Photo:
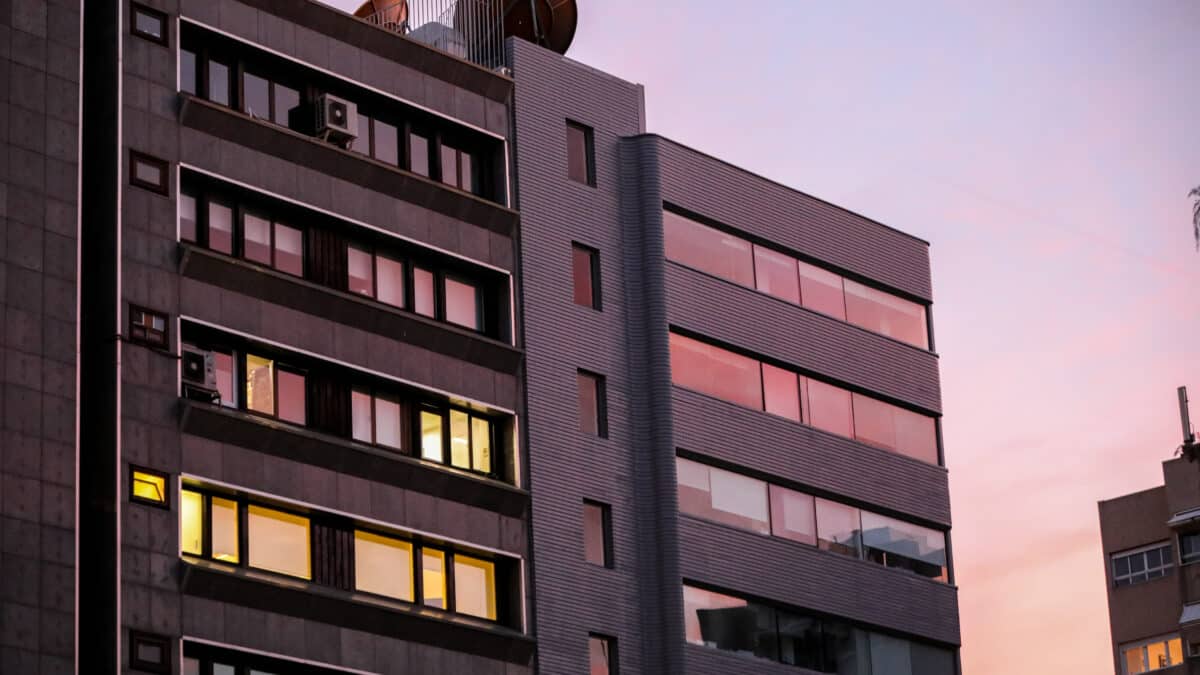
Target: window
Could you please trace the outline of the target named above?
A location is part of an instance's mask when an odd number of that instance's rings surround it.
[[[164,473],[145,468],[131,467],[130,490],[130,497],[131,501],[165,508],[169,508],[167,487],[168,475]]]
[[[856,439],[897,453],[907,455],[932,464],[938,464],[938,452],[935,422],[933,418],[855,393],[853,397],[853,419]]]
[[[372,122],[372,137],[373,155],[377,160],[394,165],[398,164],[398,154],[399,150],[397,130],[395,126],[374,118]]]
[[[756,289],[795,304],[800,304],[801,298],[799,279],[797,272],[797,261],[793,258],[756,245],[753,245]]]
[[[455,611],[461,613],[490,620],[496,620],[497,616],[495,584],[495,569],[493,563],[459,554],[454,554],[454,565]]]
[[[472,284],[446,276],[444,283],[445,305],[445,321],[474,330],[479,330],[481,326],[478,296],[478,289]]]
[[[266,78],[258,76],[247,71],[243,77],[243,86],[242,107],[244,112],[252,117],[269,120],[271,119],[271,100],[270,81]]]
[[[443,144],[441,148],[441,167],[442,183],[470,192],[474,192],[476,184],[471,153]]]
[[[575,304],[600,310],[599,255],[597,250],[578,244],[572,244],[573,295]]]
[[[1200,561],[1200,532],[1183,534],[1179,535],[1181,564],[1189,564],[1195,562]]]
[[[663,211],[663,218],[666,255],[669,259],[696,269],[748,287],[754,287],[754,262],[750,243],[669,211]]]
[[[231,102],[231,90],[230,67],[218,61],[210,59],[208,63],[208,87],[207,96],[209,100],[220,105],[229,106]]]
[[[764,404],[764,411],[798,422],[802,421],[798,378],[795,373],[763,363],[762,369]]]
[[[223,562],[235,564],[239,562],[238,505],[234,500],[185,489],[181,491],[180,528],[180,548],[182,553],[209,558]]]
[[[573,181],[591,186],[596,186],[595,171],[593,129],[574,122],[568,121],[566,125],[567,168],[568,178]]]
[[[492,422],[486,418],[457,408],[441,409],[426,407],[419,412],[419,421],[421,432],[421,455],[424,459],[444,463],[448,457],[450,466],[484,474],[491,474],[493,469],[492,452],[494,445],[494,431]]]
[[[352,437],[358,441],[380,445],[399,450],[404,448],[403,416],[401,403],[386,396],[376,395],[356,388],[351,395]]]
[[[851,323],[872,331],[924,349],[928,349],[928,327],[925,307],[917,303],[863,285],[847,279],[844,283],[845,295],[846,319]]]
[[[348,246],[348,289],[352,292],[368,296],[395,307],[405,308],[405,267],[403,263],[383,254],[375,254],[354,246]]]
[[[209,248],[228,255],[233,255],[233,211],[231,207],[216,201],[209,201],[207,215],[207,238]]]
[[[609,505],[585,500],[583,504],[583,521],[585,560],[590,563],[606,567],[612,567],[611,518],[611,509]]]
[[[271,266],[283,272],[297,276],[303,277],[303,233],[297,229],[250,212],[245,212],[243,216],[243,256],[248,260]]]
[[[1117,587],[1134,584],[1165,576],[1167,572],[1173,565],[1173,551],[1170,543],[1161,543],[1133,551],[1112,555],[1112,563],[1113,585]]]
[[[435,286],[433,273],[426,269],[414,268],[414,311],[419,314],[433,318],[436,314]]]
[[[669,338],[672,379],[674,384],[758,410],[763,410],[763,395],[759,363],[753,359],[721,349],[671,332]]]
[[[842,276],[803,262],[798,262],[798,269],[800,277],[800,289],[803,306],[841,320],[846,321],[846,311]]]
[[[428,137],[424,135],[413,132],[408,135],[409,141],[409,171],[425,177],[430,177],[430,145]]]
[[[580,370],[577,374],[578,406],[580,429],[583,433],[593,434],[603,438],[607,437],[605,377]]]
[[[166,315],[139,307],[131,306],[129,310],[129,318],[130,322],[129,335],[130,341],[159,349],[168,349],[168,332]]]
[[[816,529],[816,510],[814,497],[792,490],[775,485],[769,485],[771,511],[771,531],[774,535],[814,546],[817,544]]]
[[[164,195],[169,194],[168,173],[168,163],[164,160],[131,150],[129,159],[131,184]]]
[[[129,665],[131,669],[145,672],[171,674],[170,655],[170,640],[166,636],[156,635],[135,631],[130,631]]]
[[[197,242],[197,204],[196,199],[193,195],[185,193],[182,190],[179,195],[180,238],[182,241]]]
[[[677,458],[680,512],[765,534],[770,533],[770,522],[767,483],[682,458]]]
[[[131,24],[131,30],[133,34],[165,46],[168,45],[167,18],[162,12],[137,4],[131,4],[132,19]]]
[[[427,606],[443,609],[447,609],[446,601],[445,554],[440,551],[422,548],[422,602]]]
[[[817,519],[817,538],[819,548],[859,558],[861,550],[861,516],[857,508],[819,498],[815,500]]]
[[[413,575],[413,545],[409,542],[362,531],[355,531],[355,586],[357,590],[378,594],[410,602],[414,600]]]
[[[252,567],[306,579],[311,579],[309,520],[301,516],[251,504],[248,508],[247,518],[248,564]]]
[[[198,95],[197,79],[197,56],[195,52],[181,48],[179,51],[179,71],[180,87],[183,92],[194,95]]]
[[[1167,636],[1131,645],[1122,645],[1121,650],[1124,675],[1135,675],[1167,668],[1184,663],[1181,640],[1179,636]]]
[[[245,392],[246,408],[251,411],[271,416],[300,425],[306,424],[306,385],[305,376],[290,370],[277,368],[274,360],[254,355],[246,355],[245,360]]]
[[[808,422],[815,428],[849,438],[854,438],[854,423],[851,393],[843,389],[817,380],[805,378],[803,382]]]
[[[864,557],[886,567],[905,569],[924,577],[947,582],[947,559],[945,547],[945,535],[941,532],[863,510],[861,514],[861,534]]]
[[[685,635],[689,643],[730,651],[740,652],[774,660],[778,657],[774,610],[739,598],[684,585]]]
[[[618,675],[618,663],[616,639],[611,637],[590,634],[588,639],[589,655],[589,675]]]

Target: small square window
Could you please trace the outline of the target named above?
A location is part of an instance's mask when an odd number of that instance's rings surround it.
[[[131,5],[131,30],[133,34],[165,46],[168,44],[167,16],[161,12],[135,3]]]
[[[168,484],[168,474],[140,467],[131,467],[130,496],[131,501],[165,508],[169,508],[167,482]]]
[[[129,341],[161,349],[168,349],[168,320],[165,314],[131,305],[129,312]]]
[[[138,186],[164,195],[169,193],[168,180],[168,163],[163,160],[134,151],[130,151],[130,181],[132,185]]]
[[[596,250],[576,243],[572,245],[573,294],[575,304],[600,310],[601,304],[599,265],[599,254]]]
[[[568,167],[568,176],[570,180],[591,186],[596,186],[594,153],[593,130],[586,126],[567,120],[566,127],[566,138]]]
[[[613,567],[611,524],[611,507],[606,504],[585,500],[583,506],[583,521],[585,558],[587,562],[605,567]]]
[[[577,374],[578,398],[580,430],[586,433],[593,434],[603,438],[607,436],[605,377],[599,375],[580,370]]]
[[[129,665],[131,669],[144,672],[159,673],[171,673],[170,640],[165,636],[130,631],[130,644]]]
[[[618,671],[617,644],[615,638],[593,634],[589,634],[589,675],[617,675]]]

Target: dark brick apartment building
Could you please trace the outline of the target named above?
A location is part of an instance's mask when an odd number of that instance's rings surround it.
[[[0,377],[0,673],[178,673],[182,674],[491,673],[838,673],[854,675],[958,674],[959,634],[927,243],[646,131],[643,89],[563,57],[562,15],[540,8],[561,22],[547,47],[507,36],[499,2],[446,2],[432,15],[423,0],[353,16],[309,0],[0,1],[3,135]]]

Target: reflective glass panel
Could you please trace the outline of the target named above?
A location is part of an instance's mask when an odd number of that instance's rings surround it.
[[[401,308],[405,307],[404,292],[404,271],[403,264],[399,262],[386,257],[376,255],[376,271],[378,276],[377,299],[388,304]]]
[[[445,278],[445,300],[446,304],[445,317],[446,321],[475,330],[479,330],[479,320],[477,304],[477,290],[475,286],[450,278]]]
[[[793,372],[763,363],[762,369],[764,400],[764,408],[767,412],[799,422],[801,417],[799,388],[797,375]]]
[[[197,94],[197,72],[196,55],[194,52],[184,49],[179,49],[179,72],[181,91],[194,95]]]
[[[303,276],[303,236],[301,230],[277,223],[273,226],[275,230],[275,257],[274,264],[275,268],[283,272],[297,276]]]
[[[604,521],[604,507],[598,504],[584,502],[583,509],[584,553],[587,562],[602,566],[607,565],[605,526]]]
[[[446,609],[445,553],[436,550],[425,548],[422,552],[422,579],[423,603],[428,606]]]
[[[771,528],[774,535],[790,539],[812,545],[816,545],[816,525],[814,497],[772,484],[769,488],[771,507]]]
[[[304,376],[283,370],[279,370],[277,374],[278,384],[278,417],[283,420],[302,425],[306,424],[306,381]]]
[[[235,564],[239,561],[238,506],[236,502],[231,500],[212,496],[210,517],[211,521],[211,554],[214,559]]]
[[[458,152],[453,148],[444,144],[441,147],[441,164],[442,182],[454,186],[459,186],[459,179]]]
[[[778,641],[774,610],[736,598],[685,586],[684,590],[685,628],[689,642],[728,651],[750,654],[764,658],[778,659]]]
[[[822,625],[819,620],[809,617],[780,612],[778,616],[780,639],[780,660],[784,663],[820,671],[824,670]]]
[[[759,410],[763,409],[761,375],[758,361],[673,333],[670,336],[671,371],[674,384]]]
[[[806,411],[805,415],[809,424],[816,428],[849,438],[854,438],[851,394],[844,389],[805,377],[802,382],[805,393]]]
[[[229,67],[214,60],[208,60],[209,75],[208,90],[208,99],[221,105],[230,105],[230,71]]]
[[[847,321],[867,329],[882,334],[921,348],[928,348],[928,336],[925,306],[909,301],[847,279],[844,283]]]
[[[349,147],[351,151],[369,156],[371,152],[371,139],[370,139],[372,119],[360,111],[357,114],[357,125],[358,133],[357,137],[352,140]]]
[[[916,675],[955,675],[956,669],[954,654],[948,650],[912,642],[910,648],[912,663],[912,672]]]
[[[355,531],[355,585],[358,590],[379,594],[410,602],[414,600],[413,587],[413,551],[411,543],[362,531]]]
[[[938,455],[935,420],[931,417],[911,411],[858,394],[853,394],[855,438],[866,443],[925,461],[934,464],[938,464]]]
[[[270,119],[270,85],[267,79],[246,72],[243,79],[243,112],[260,119]]]
[[[491,620],[497,619],[495,584],[495,571],[493,563],[458,554],[454,556],[455,611],[461,613]]]
[[[568,178],[574,181],[586,184],[590,182],[588,169],[587,134],[584,128],[571,124],[566,124],[567,167]]]
[[[472,468],[477,471],[485,473],[491,473],[492,466],[491,455],[491,446],[492,440],[491,423],[486,419],[473,416],[471,421],[472,427]]]
[[[589,636],[589,675],[611,675],[610,662],[612,657],[610,645],[610,640],[594,636]]]
[[[246,213],[243,220],[243,255],[246,259],[268,265],[272,263],[271,254],[271,221],[250,213]]]
[[[238,404],[234,385],[235,379],[234,359],[232,354],[223,352],[214,352],[214,356],[217,386],[223,406],[236,408]]]
[[[180,228],[180,239],[183,241],[195,242],[197,239],[196,219],[197,215],[196,208],[196,201],[195,197],[181,192],[179,196]]]
[[[822,549],[856,557],[860,556],[860,533],[861,525],[859,509],[818,498],[816,502],[818,546]]]
[[[450,439],[451,465],[466,469],[470,469],[470,427],[468,414],[457,410],[451,410],[449,414],[450,430]]]
[[[233,242],[233,213],[231,207],[209,200],[208,206],[208,246],[213,250],[227,254],[232,254]]]
[[[181,493],[180,508],[180,548],[182,552],[194,555],[202,555],[203,547],[203,499],[202,494],[184,489]]]
[[[370,296],[374,296],[374,278],[371,254],[363,250],[350,246],[348,250],[348,288],[350,292]]]
[[[246,393],[247,409],[261,413],[271,415],[275,415],[274,398],[274,361],[253,355],[247,355],[246,360]]]
[[[394,165],[398,163],[398,139],[396,127],[376,119],[373,126],[373,132],[374,155],[376,159]]]
[[[707,466],[682,458],[677,458],[677,469],[679,476],[679,501],[682,512],[764,534],[770,531],[767,483],[738,474]]]
[[[427,138],[421,135],[412,132],[409,136],[410,151],[409,166],[411,172],[427,177],[430,175],[429,166],[429,143]]]
[[[596,306],[593,286],[594,272],[593,268],[595,256],[594,251],[577,246],[572,247],[573,297],[575,304],[592,308]]]
[[[751,246],[746,241],[665,210],[663,216],[666,257],[671,260],[748,287],[754,287],[754,267]]]
[[[755,276],[757,289],[761,291],[782,299],[796,304],[800,304],[800,289],[795,258],[754,245]]]
[[[249,552],[249,565],[253,567],[307,579],[311,577],[310,557],[309,520],[304,517],[251,504],[248,508],[247,531]]]
[[[183,659],[183,675],[200,675],[200,662],[196,659],[188,657]]]
[[[842,276],[803,262],[798,262],[798,270],[800,278],[801,300],[803,306],[842,320],[846,319],[846,311]]]
[[[401,408],[399,403],[385,398],[375,398],[375,443],[397,449],[402,448],[401,416]]]
[[[442,415],[427,411],[420,411],[422,458],[440,462],[443,462],[443,444]]]
[[[862,521],[862,542],[866,558],[889,567],[908,569],[922,576],[941,581],[947,581],[945,533],[864,511],[861,515]]]
[[[367,443],[373,443],[373,421],[372,417],[373,399],[370,395],[362,391],[354,390],[351,397],[352,431],[353,439]]]
[[[274,122],[285,127],[289,125],[289,115],[290,111],[298,106],[300,101],[298,91],[277,82],[274,85],[274,105],[273,118]]]
[[[164,39],[164,20],[160,17],[135,8],[133,11],[135,19],[135,26],[137,32],[160,39]]]
[[[212,667],[212,675],[236,675],[236,669],[234,666],[220,663],[214,663]]]
[[[600,431],[600,395],[598,377],[584,373],[577,373],[578,407],[580,430],[585,433],[599,435]]]
[[[420,268],[414,268],[414,301],[413,312],[434,318],[436,310],[434,276],[431,271]]]
[[[459,155],[461,181],[460,186],[463,190],[473,193],[477,192],[477,184],[475,173],[473,166],[473,159],[471,154],[464,151]]]
[[[888,673],[888,675],[925,675],[922,673],[913,673],[911,666],[911,660],[910,643],[905,640],[875,633],[870,633],[870,656],[873,673]]]

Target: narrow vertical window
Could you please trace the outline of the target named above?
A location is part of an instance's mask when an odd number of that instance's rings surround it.
[[[271,224],[269,220],[260,216],[248,212],[243,215],[243,256],[248,260],[268,265],[272,263],[271,248]]]
[[[374,156],[377,160],[394,165],[398,163],[398,139],[396,127],[376,119],[373,123],[373,136]]]
[[[458,151],[453,147],[443,144],[441,147],[441,170],[442,182],[448,185],[458,187],[460,183],[458,155]]]
[[[495,580],[495,567],[493,563],[459,554],[454,554],[454,595],[456,612],[491,620],[497,620],[497,610]]]
[[[422,458],[442,463],[444,457],[443,442],[443,419],[440,414],[432,411],[422,410],[419,414],[421,439],[421,454]]]
[[[447,609],[446,602],[445,553],[432,549],[422,548],[422,602],[427,606],[443,609]]]
[[[297,424],[302,425],[306,424],[306,379],[303,375],[281,369],[277,373],[278,390],[277,394],[278,408],[277,415],[280,419]]]
[[[245,385],[246,407],[252,411],[268,415],[275,415],[274,380],[274,361],[253,355],[247,355],[246,360],[246,376]]]
[[[274,223],[274,259],[273,266],[280,271],[297,276],[303,276],[303,235],[300,230],[280,223]]]
[[[414,132],[409,134],[409,171],[426,177],[430,177],[430,147],[428,137]]]
[[[797,375],[793,372],[763,363],[762,371],[765,411],[797,422],[801,421],[800,399]]]
[[[353,389],[351,396],[352,438],[360,442],[370,443],[374,442],[373,431],[373,397],[368,393]]]
[[[488,420],[477,417],[472,417],[472,465],[474,470],[484,473],[491,473],[492,467],[492,425]]]
[[[208,60],[208,98],[213,102],[222,105],[229,106],[231,102],[230,89],[230,67],[215,60]]]
[[[300,104],[299,91],[275,82],[273,85],[273,109],[272,118],[275,123],[286,127],[290,126],[290,112]]]
[[[374,424],[375,440],[377,444],[397,449],[402,449],[401,415],[399,403],[384,398],[376,397],[374,401]]]
[[[208,204],[208,226],[207,230],[208,242],[208,248],[229,255],[233,253],[233,211],[230,206],[210,200]]]
[[[374,297],[374,273],[371,253],[351,246],[348,250],[348,287],[351,292]]]
[[[252,117],[263,119],[270,119],[270,107],[271,101],[270,82],[265,78],[246,72],[243,77],[242,111]]]
[[[184,553],[198,556],[203,554],[204,528],[203,524],[204,518],[203,496],[199,493],[189,490],[182,490],[180,501],[180,551]]]
[[[413,272],[414,284],[414,301],[413,310],[419,314],[434,318],[436,311],[434,275],[428,269],[414,268]]]
[[[603,376],[590,373],[581,370],[577,372],[578,408],[580,431],[602,437],[607,437],[606,407],[605,394],[605,384]]]
[[[183,92],[194,95],[198,94],[197,83],[197,58],[195,53],[189,50],[183,49],[179,49],[179,71],[180,87]]]
[[[572,257],[573,291],[575,304],[599,310],[601,306],[600,301],[599,253],[594,249],[578,244],[572,244]]]
[[[477,331],[480,327],[479,315],[478,289],[473,285],[447,277],[444,284],[445,296],[445,321],[452,323]]]
[[[179,223],[180,237],[181,241],[197,242],[197,205],[196,198],[192,195],[180,192],[179,197]]]
[[[469,414],[456,410],[450,410],[449,414],[450,430],[450,457],[451,465],[460,468],[470,468],[470,431]]]
[[[210,523],[211,535],[211,557],[222,562],[239,563],[239,548],[238,506],[235,501],[211,496]]]
[[[590,563],[605,567],[612,567],[611,518],[611,507],[606,504],[585,500],[583,506],[583,520],[585,560]]]
[[[214,356],[218,394],[220,395],[221,405],[237,409],[238,403],[237,391],[235,385],[235,366],[234,354],[229,352],[213,351]]]
[[[617,645],[615,638],[591,634],[589,638],[589,675],[618,675]]]
[[[595,179],[593,133],[591,128],[568,120],[566,124],[567,167],[568,178],[573,181],[592,186],[596,184]]]
[[[375,259],[376,271],[378,279],[377,283],[376,296],[379,301],[401,308],[405,306],[404,296],[405,292],[404,283],[404,268],[402,263],[377,254]]]

